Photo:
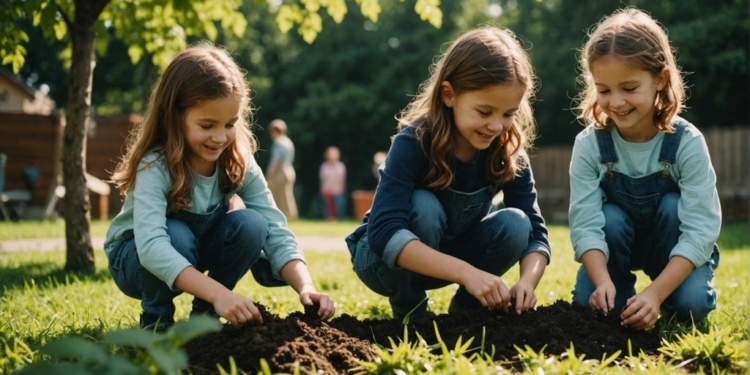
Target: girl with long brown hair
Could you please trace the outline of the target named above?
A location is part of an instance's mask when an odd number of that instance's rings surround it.
[[[205,42],[182,51],[168,66],[154,89],[144,121],[131,132],[126,153],[113,175],[114,182],[125,198],[122,210],[112,221],[104,245],[111,273],[117,285],[126,295],[141,300],[140,326],[145,329],[164,330],[174,323],[175,307],[172,299],[184,291],[194,296],[191,314],[206,314],[224,318],[234,326],[262,322],[260,312],[248,297],[231,292],[249,269],[257,281],[264,286],[291,285],[304,305],[320,304],[319,315],[324,319],[333,315],[335,308],[333,301],[314,287],[302,253],[282,214],[275,205],[262,173],[253,156],[257,144],[249,128],[251,111],[250,90],[241,70],[226,51]],[[242,208],[230,210],[231,197],[242,200]]]
[[[521,313],[536,305],[534,291],[549,260],[550,250],[547,230],[537,204],[534,182],[526,151],[534,136],[534,121],[530,104],[536,88],[536,80],[528,56],[510,31],[491,27],[483,27],[463,33],[432,68],[432,76],[421,85],[419,93],[399,117],[399,129],[380,171],[381,176],[370,212],[365,216],[363,225],[347,238],[355,271],[362,281],[375,292],[389,297],[395,318],[424,316],[426,309],[426,290],[457,283],[459,287],[450,304],[449,312],[486,308],[508,309],[512,298],[516,312]],[[509,289],[500,277],[520,261],[520,281]],[[505,208],[493,210],[492,200],[501,191]]]

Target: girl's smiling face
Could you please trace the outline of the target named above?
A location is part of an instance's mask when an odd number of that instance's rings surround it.
[[[457,157],[461,160],[467,162],[473,161],[479,150],[487,149],[496,138],[506,133],[512,126],[517,112],[526,92],[526,87],[520,83],[504,84],[495,85],[479,90],[456,93],[449,82],[442,82],[442,95],[443,103],[448,107],[453,109],[453,119],[458,131],[455,147]]]
[[[192,166],[199,175],[210,176],[214,173],[216,162],[221,154],[236,139],[236,132],[235,123],[239,120],[240,110],[240,101],[232,96],[208,100],[187,109],[185,117],[185,133],[187,144],[192,152]]]
[[[666,69],[656,76],[645,70],[629,65],[621,58],[609,56],[593,62],[590,67],[591,74],[597,89],[597,103],[604,113],[613,120],[619,133],[627,140],[631,142],[644,142],[650,140],[656,134],[657,130],[654,126],[655,99],[658,91],[662,90],[668,77],[668,73]]]

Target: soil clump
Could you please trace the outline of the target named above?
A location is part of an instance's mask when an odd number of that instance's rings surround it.
[[[344,314],[324,323],[316,316],[316,307],[306,308],[304,312],[295,312],[282,319],[271,313],[263,306],[256,304],[262,313],[264,325],[235,328],[226,324],[220,332],[194,339],[185,346],[189,359],[190,369],[194,374],[218,374],[217,362],[226,370],[230,369],[228,357],[233,356],[238,369],[248,373],[257,373],[260,369],[260,358],[267,361],[272,372],[293,373],[295,361],[300,363],[303,373],[310,373],[312,367],[327,374],[352,374],[348,370],[358,366],[361,360],[371,361],[376,358],[374,344],[389,346],[389,336],[397,343],[403,340],[405,325],[395,320],[368,319],[363,320]],[[584,354],[587,359],[602,359],[605,354],[611,355],[619,350],[623,356],[628,354],[628,339],[635,355],[641,350],[650,355],[655,355],[660,344],[659,336],[650,332],[633,330],[620,326],[619,314],[613,312],[605,316],[589,309],[560,300],[548,306],[541,306],[520,315],[512,312],[486,310],[455,314],[442,314],[434,317],[441,339],[451,349],[461,336],[462,342],[474,337],[472,346],[479,346],[483,339],[485,351],[495,350],[495,361],[507,368],[519,365],[515,345],[521,348],[529,347],[538,352],[543,348],[547,355],[559,355],[574,345],[576,355]],[[438,342],[432,319],[408,323],[408,340],[417,341],[417,332],[429,345]]]

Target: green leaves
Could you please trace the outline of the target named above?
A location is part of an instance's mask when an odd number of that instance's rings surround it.
[[[736,363],[747,364],[750,343],[745,335],[728,327],[717,328],[705,333],[694,328],[692,331],[678,336],[676,341],[663,340],[660,352],[678,361],[695,360],[700,364],[715,370],[728,367]]]
[[[26,49],[21,45],[17,45],[10,51],[0,51],[0,57],[2,57],[2,65],[11,64],[14,72],[18,73],[25,62],[25,57]],[[27,34],[20,32],[24,37]]]
[[[326,8],[328,14],[336,23],[340,23],[348,12],[345,0],[301,0],[302,8],[297,4],[283,4],[279,7],[276,18],[277,23],[281,31],[285,33],[292,29],[295,25],[298,25],[298,32],[307,43],[312,44],[322,30],[322,19],[319,12],[322,8]],[[437,28],[441,27],[443,14],[440,8],[440,0],[418,0],[415,6],[415,12],[425,21]],[[382,9],[379,0],[356,0],[363,15],[372,22],[377,22]]]
[[[369,20],[373,22],[377,22],[382,9],[378,0],[357,0],[357,2],[360,6],[361,11],[362,15],[369,19]]]
[[[440,0],[417,0],[415,6],[415,10],[422,20],[427,21],[436,28],[440,28],[442,25],[442,20],[443,16],[442,12],[440,8]]]
[[[112,347],[114,351],[109,351],[96,342],[78,337],[66,337],[49,342],[39,351],[43,354],[49,356],[50,360],[35,362],[22,369],[18,374],[105,374],[120,375],[152,373],[167,374],[177,374],[188,366],[188,357],[180,347],[192,339],[222,329],[218,320],[201,316],[177,323],[164,333],[153,333],[135,328],[107,332],[104,336],[104,344]],[[135,349],[135,354],[127,356],[118,353],[122,347]]]

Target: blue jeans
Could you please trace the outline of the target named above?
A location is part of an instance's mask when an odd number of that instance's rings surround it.
[[[192,223],[174,218],[167,218],[167,230],[172,246],[198,270],[202,272],[208,271],[208,276],[231,290],[260,257],[268,231],[268,222],[260,213],[251,209],[244,209],[223,214],[204,231],[196,233],[195,219]],[[166,283],[155,276],[143,267],[139,261],[134,238],[129,238],[110,254],[109,269],[117,286],[127,295],[140,300],[144,312],[172,320],[175,311],[174,298],[182,293],[171,289]],[[192,309],[197,312],[205,312],[212,308],[211,304],[198,298],[194,298]]]
[[[464,261],[481,270],[500,276],[507,272],[519,259],[528,244],[531,231],[531,222],[521,210],[510,208],[492,212],[483,217],[467,218],[468,223],[452,222],[457,227],[466,227],[461,233],[449,233],[447,212],[454,211],[443,206],[456,203],[440,201],[435,195],[425,190],[417,190],[413,193],[409,229],[427,246]],[[377,293],[388,297],[395,316],[402,317],[411,312],[413,317],[422,316],[426,310],[426,290],[441,288],[451,284],[450,282],[425,276],[402,268],[392,269],[383,260],[370,250],[366,235],[357,244],[352,260],[354,271],[367,287]],[[481,303],[461,286],[456,293],[455,297],[459,306],[465,309],[481,309]]]
[[[671,251],[677,243],[680,235],[680,221],[677,215],[677,207],[680,197],[678,193],[670,193],[661,198],[652,227],[638,227],[620,206],[610,203],[604,203],[602,208],[606,222],[604,229],[606,241],[610,252],[607,268],[612,281],[616,289],[615,310],[622,309],[628,299],[636,294],[635,287],[636,277],[631,270],[642,270],[652,281],[658,277],[669,261]],[[716,308],[716,293],[712,285],[714,271],[719,263],[719,250],[716,247],[707,263],[695,269],[682,283],[661,305],[662,311],[670,315],[674,314],[680,321],[700,321]],[[596,288],[581,265],[578,271],[575,286],[573,290],[573,301],[587,307],[590,297]]]

